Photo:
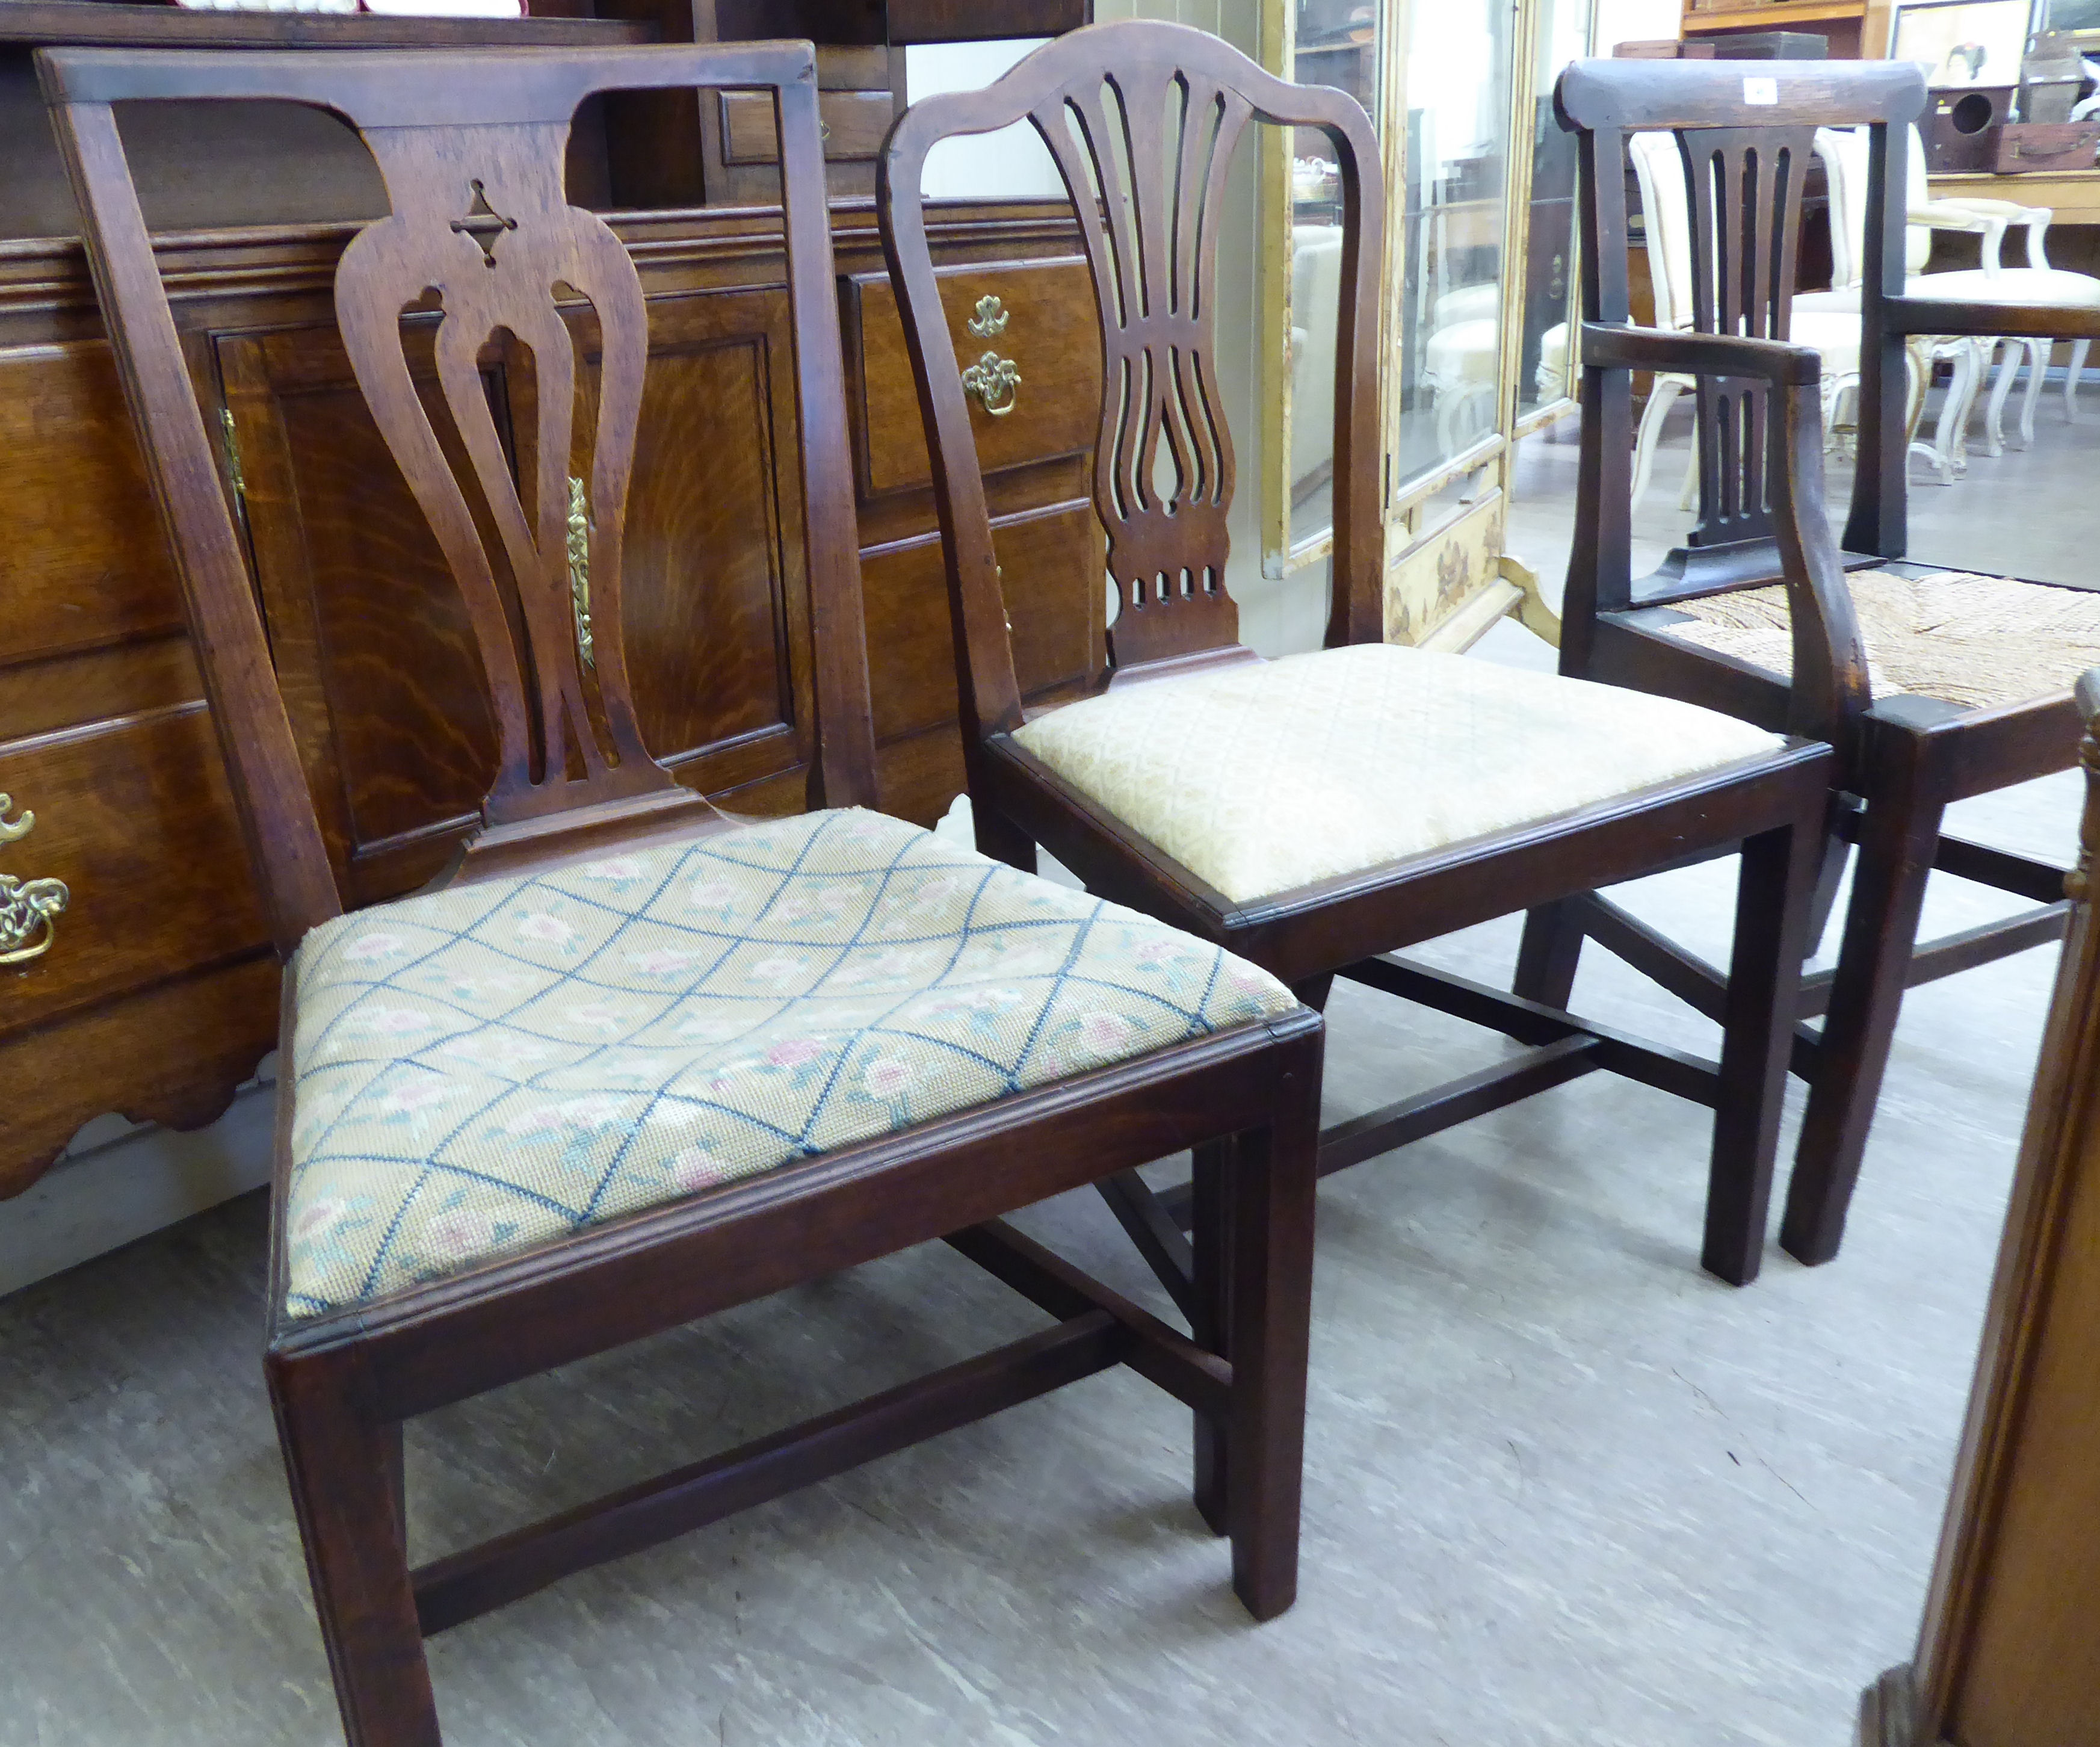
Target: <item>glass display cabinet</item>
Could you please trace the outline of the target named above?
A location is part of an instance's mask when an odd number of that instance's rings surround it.
[[[1387,523],[1386,633],[1391,641],[1462,648],[1511,610],[1543,636],[1558,635],[1531,574],[1502,549],[1511,455],[1515,439],[1572,411],[1575,144],[1553,121],[1551,93],[1560,68],[1588,51],[1594,0],[1267,0],[1264,47],[1272,66],[1299,81],[1347,90],[1370,112],[1383,143],[1388,206],[1384,403]],[[1333,157],[1318,134],[1278,135],[1264,165],[1264,570],[1277,577],[1326,558],[1331,549],[1332,346],[1340,249]]]

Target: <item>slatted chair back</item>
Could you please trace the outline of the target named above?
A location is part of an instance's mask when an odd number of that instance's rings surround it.
[[[459,877],[488,877],[611,836],[695,835],[730,824],[649,754],[638,726],[622,633],[622,543],[650,341],[643,289],[626,248],[601,218],[568,201],[563,166],[577,105],[602,90],[735,88],[770,95],[780,135],[787,278],[793,319],[818,742],[814,805],[873,801],[873,757],[813,51],[805,42],[567,51],[240,53],[62,51],[38,57],[61,140],[86,192],[87,249],[174,553],[218,735],[280,952],[341,907],[236,532],[118,131],[113,104],[162,100],[277,99],[332,110],[356,129],[382,174],[390,210],[352,237],[336,270],[333,298],[341,336],[364,396],[461,589],[498,729],[499,766]],[[492,342],[530,355],[535,428],[518,436],[516,463],[495,420],[479,362]],[[435,317],[434,361],[445,419],[435,421],[412,379],[404,316]],[[589,322],[595,367],[579,364],[577,324]],[[571,589],[575,573],[588,576],[588,610]]]
[[[1322,130],[1339,158],[1343,236],[1334,394],[1335,580],[1329,643],[1374,640],[1381,635],[1377,371],[1383,196],[1377,141],[1362,108],[1343,93],[1279,81],[1215,36],[1178,25],[1131,20],[1075,33],[1039,49],[989,88],[921,100],[894,126],[879,165],[878,206],[933,448],[968,738],[1017,728],[1023,717],[968,404],[924,228],[924,167],[937,143],[1029,121],[1055,161],[1078,217],[1101,321],[1104,393],[1093,465],[1093,505],[1108,537],[1108,569],[1118,603],[1108,640],[1115,673],[1236,649],[1238,613],[1224,584],[1236,466],[1216,360],[1216,281],[1228,173],[1248,121]]]
[[[1626,190],[1628,155],[1636,135],[1669,133],[1677,139],[1690,218],[1691,332],[1764,342],[1789,339],[1804,182],[1819,126],[1863,127],[1869,157],[1864,224],[1865,274],[1853,523],[1902,511],[1905,386],[1901,337],[1886,332],[1872,288],[1903,281],[1905,212],[1904,133],[1924,107],[1923,77],[1908,63],[1658,62],[1612,60],[1577,61],[1563,73],[1555,96],[1560,126],[1579,136],[1584,321],[1616,332],[1630,324]],[[1823,518],[1820,416],[1811,397],[1789,399],[1790,415],[1776,417],[1774,377],[1696,369],[1701,510],[1688,546],[1779,551],[1789,587],[1795,660],[1788,726],[1817,738],[1842,739],[1868,701],[1864,662],[1836,549]],[[1655,603],[1669,590],[1636,596],[1631,571],[1630,469],[1634,368],[1621,347],[1602,342],[1586,351],[1579,520],[1564,604],[1564,668],[1579,673],[1594,615]],[[1742,585],[1769,582],[1769,564],[1747,562]]]

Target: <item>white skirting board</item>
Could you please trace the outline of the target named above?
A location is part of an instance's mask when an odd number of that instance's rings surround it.
[[[205,1128],[188,1133],[127,1124],[112,1116],[85,1127],[64,1158],[27,1192],[0,1203],[0,1296],[137,1240],[267,1182],[276,1102],[273,1084],[261,1081],[243,1088],[226,1114]]]

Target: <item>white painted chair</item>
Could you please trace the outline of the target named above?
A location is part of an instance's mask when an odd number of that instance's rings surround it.
[[[1927,192],[1926,159],[1921,137],[1911,130],[1907,179],[1911,190],[1906,260],[1908,294],[2021,305],[2100,308],[2100,278],[2053,267],[2046,262],[2045,240],[2051,210],[1993,200],[1935,199]],[[1954,357],[1958,380],[1948,395],[1930,454],[1944,482],[1964,467],[1963,437],[1975,392],[2001,346],[2006,352],[1986,410],[1986,452],[2002,452],[2002,412],[2022,355],[2031,369],[2019,427],[2024,441],[2032,442],[2034,411],[2052,345],[2044,338],[1939,342],[1933,355]],[[1830,184],[1835,291],[1801,295],[1794,304],[1856,309],[1864,261],[1867,151],[1864,138],[1851,130],[1818,130],[1817,144]],[[1939,273],[1924,272],[1934,229],[1969,232],[1980,236],[1981,267]],[[2073,342],[2064,395],[2067,419],[2076,421],[2076,387],[2090,346],[2084,339]],[[2024,229],[2027,267],[2006,267],[2001,260],[2004,236],[2014,227]]]
[[[1658,131],[1634,134],[1628,151],[1639,183],[1657,328],[1685,331],[1693,326],[1691,225],[1684,161],[1674,134]],[[1790,338],[1815,349],[1822,358],[1822,388],[1825,430],[1830,430],[1838,403],[1858,382],[1860,325],[1856,298],[1850,312],[1803,311],[1800,298],[1794,301]],[[1648,485],[1662,425],[1679,395],[1696,386],[1691,376],[1665,373],[1656,375],[1636,438],[1630,493],[1637,509]],[[1688,510],[1696,487],[1696,432],[1679,506]]]

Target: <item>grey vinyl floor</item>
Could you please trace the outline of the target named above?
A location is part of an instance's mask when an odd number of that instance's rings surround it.
[[[1132,1375],[1114,1373],[554,1590],[436,1640],[431,1653],[448,1739],[457,1745],[637,1743],[655,1747],[1841,1747],[1860,1686],[1911,1649],[2054,958],[2041,951],[1917,992],[1908,1004],[1848,1243],[1835,1264],[1811,1272],[1771,1249],[1759,1283],[1731,1291],[1696,1268],[1706,1127],[1700,1110],[1598,1074],[1333,1179],[1322,1193],[1300,1602],[1256,1629],[1229,1597],[1224,1555],[1188,1504],[1186,1414]],[[253,1196],[0,1302],[0,1746],[328,1742],[336,1725],[257,1365],[265,1211]],[[1035,1317],[957,1258],[912,1252],[417,1423],[408,1436],[412,1528],[419,1553],[452,1546],[1028,1330]],[[1919,495],[1917,529],[1971,543],[1943,556],[2080,580],[2097,435],[2044,412],[2039,452],[1975,465],[1961,487]],[[1330,1118],[1493,1059],[1505,1046],[1466,1027],[1344,986],[1330,1008]],[[1992,841],[2067,854],[2078,798],[2067,777],[1966,805],[1963,824]],[[1524,457],[1515,540],[1551,571],[1565,547],[1575,448],[1532,440]],[[1708,867],[1629,888],[1628,902],[1712,955],[1726,945],[1729,876]],[[1711,1030],[1592,952],[1577,1004],[1701,1048]],[[1104,1276],[1142,1291],[1141,1274],[1100,1206],[1080,1196],[1024,1216]],[[1515,930],[1505,922],[1435,943],[1428,955],[1487,977],[1507,976]],[[1948,880],[1933,890],[1928,927],[1961,925],[1997,907]],[[1537,663],[1542,651],[1510,629],[1483,653]],[[1643,536],[1667,539],[1667,487],[1643,510]]]

